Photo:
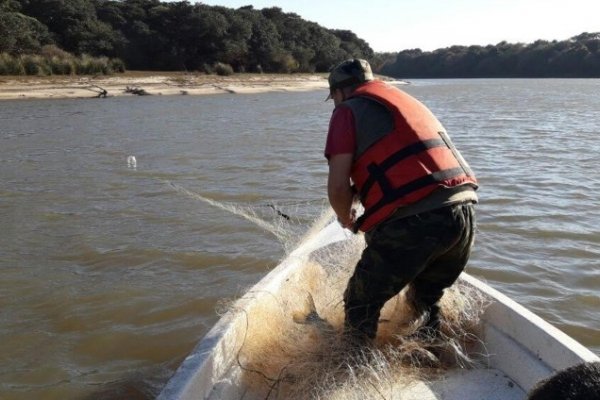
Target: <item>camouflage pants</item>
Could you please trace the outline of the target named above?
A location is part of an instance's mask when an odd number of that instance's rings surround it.
[[[473,205],[469,203],[449,206],[400,219],[385,221],[366,234],[367,247],[363,252],[344,294],[345,312],[345,334],[360,340],[366,340],[375,338],[381,309],[385,302],[401,291],[407,284],[411,285],[413,307],[420,312],[429,312],[437,321],[438,303],[442,296],[444,289],[452,285],[466,266],[474,239],[475,221],[475,214]]]

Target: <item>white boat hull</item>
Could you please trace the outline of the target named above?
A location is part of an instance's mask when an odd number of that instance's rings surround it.
[[[443,378],[427,382],[417,382],[408,389],[404,388],[401,394],[390,393],[392,398],[415,399],[423,400],[432,399],[456,400],[483,399],[523,400],[526,394],[536,383],[554,372],[585,361],[599,361],[598,357],[573,339],[496,290],[467,274],[462,274],[460,282],[484,295],[490,304],[481,316],[481,338],[484,344],[483,349],[487,354],[487,364],[484,368],[452,369],[445,372]],[[220,319],[185,360],[159,396],[159,400],[226,399],[250,398],[242,382],[243,372],[236,357],[243,341],[242,334],[248,327],[247,310],[263,296],[271,296],[280,292],[287,285],[293,284],[299,269],[304,268],[311,253],[333,243],[352,239],[352,235],[347,231],[342,230],[337,223],[332,223],[306,241],[236,303],[236,307]]]

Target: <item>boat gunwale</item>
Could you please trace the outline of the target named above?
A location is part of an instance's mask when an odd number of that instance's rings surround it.
[[[600,360],[593,352],[540,317],[477,278],[463,272],[460,277],[460,281],[483,292],[492,302],[483,314],[484,336],[494,337],[520,349],[523,353],[509,354],[489,354],[489,366],[498,369],[510,377],[525,390],[529,390],[538,380],[544,378],[555,371],[582,362]],[[294,271],[302,266],[311,252],[332,243],[344,240],[352,236],[346,231],[342,230],[336,222],[332,222],[317,234],[303,243],[238,300],[233,308],[225,314],[201,340],[184,360],[158,396],[158,400],[209,398],[214,386],[232,366],[234,359],[233,354],[238,352],[227,348],[228,344],[238,345],[233,327],[245,320],[244,306],[255,300],[258,294],[274,293]],[[541,343],[551,344],[553,351],[551,357],[542,357]],[[542,363],[533,372],[528,370],[536,362]],[[531,341],[531,332],[537,334]],[[536,344],[535,339],[544,338]]]

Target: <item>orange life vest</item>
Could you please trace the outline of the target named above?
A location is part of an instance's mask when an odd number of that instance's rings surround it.
[[[355,230],[367,231],[385,219],[399,207],[409,205],[423,199],[440,187],[454,187],[459,185],[470,184],[477,189],[477,181],[470,168],[452,143],[443,126],[426,106],[411,96],[395,87],[379,81],[372,81],[358,87],[349,98],[366,98],[381,104],[391,112],[393,123],[392,131],[384,134],[357,156],[351,171],[351,176],[365,210],[364,214],[356,221]],[[367,132],[372,124],[361,123],[360,119],[369,113],[362,113],[350,105],[355,118],[357,142],[358,146],[367,137],[373,137],[373,132]],[[352,100],[342,104],[353,104]]]

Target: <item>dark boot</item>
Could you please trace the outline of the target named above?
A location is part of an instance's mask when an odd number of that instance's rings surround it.
[[[430,307],[428,312],[428,316],[426,320],[421,327],[417,331],[422,338],[427,340],[432,341],[440,337],[440,327],[441,323],[439,314],[440,310],[439,305],[435,304]]]
[[[420,340],[421,341],[432,342],[440,338],[441,333],[440,328],[441,323],[439,314],[440,310],[439,306],[436,303],[427,310],[423,310],[420,314],[427,314],[426,318],[422,325],[413,333],[408,337],[409,339]]]

